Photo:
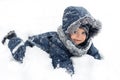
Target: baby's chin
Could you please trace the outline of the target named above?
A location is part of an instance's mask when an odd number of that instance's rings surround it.
[[[74,42],[75,45],[79,45],[84,42]]]
[[[72,41],[76,46],[82,44],[84,42],[81,40],[74,40],[76,39],[72,40]]]

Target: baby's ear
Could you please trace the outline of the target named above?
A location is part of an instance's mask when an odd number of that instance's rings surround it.
[[[89,30],[89,36],[91,37],[95,37],[93,36],[97,35],[102,27],[102,25],[100,21],[99,20],[95,20]]]

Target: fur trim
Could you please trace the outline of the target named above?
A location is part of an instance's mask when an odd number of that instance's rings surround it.
[[[61,25],[58,29],[57,35],[58,34],[60,39],[66,47],[70,52],[72,54],[75,56],[81,56],[87,53],[87,52],[91,46],[92,42],[90,38],[88,41],[89,43],[87,47],[83,49],[84,48],[80,48],[80,49],[75,46],[72,42],[72,41],[68,39],[66,35],[64,33],[62,29],[62,27]]]
[[[90,28],[89,32],[89,36],[92,37],[96,36],[100,31],[102,27],[102,25],[100,21],[99,20],[95,20],[93,23],[92,28]]]
[[[98,34],[101,28],[101,24],[100,21],[96,20],[91,16],[89,15],[87,15],[83,17],[74,22],[69,26],[68,27],[66,31],[64,32],[67,33],[74,33],[72,32],[76,31],[77,28],[81,27],[81,25],[83,25],[88,24],[92,26],[88,26],[89,30],[88,33],[89,31],[89,36],[87,37],[93,37]]]

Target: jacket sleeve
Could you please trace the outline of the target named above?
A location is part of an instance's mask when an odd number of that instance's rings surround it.
[[[52,64],[54,68],[61,67],[61,68],[65,68],[68,73],[72,75],[73,73],[74,75],[74,68],[71,60],[69,59],[71,58],[64,58],[60,55],[55,55],[51,57],[52,59]]]
[[[29,37],[28,41],[33,45],[38,47],[47,52],[49,52],[50,45],[49,47],[50,40],[49,39],[50,37],[48,33],[43,34],[37,35],[30,37]]]
[[[97,49],[93,44],[93,42],[90,48],[87,53],[87,54],[92,56],[96,59],[101,60],[102,58],[102,57]]]

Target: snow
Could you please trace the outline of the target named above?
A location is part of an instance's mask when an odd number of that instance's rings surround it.
[[[120,24],[119,23],[120,13],[119,8],[119,4],[118,0],[87,0],[59,0],[61,1],[53,0],[43,0],[45,1],[39,0],[0,0],[0,40],[2,40],[3,36],[8,32],[11,30],[15,30],[18,36],[22,38],[24,40],[26,40],[28,36],[45,32],[52,31],[56,31],[58,27],[59,26],[60,26],[62,22],[61,23],[63,12],[63,10],[68,6],[84,6],[93,16],[101,21],[103,25],[103,28],[101,32],[98,36],[93,39],[93,41],[96,47],[97,47],[104,57],[104,59],[102,60],[96,60],[92,57],[88,55],[84,55],[83,57],[77,58],[76,57],[70,58],[73,60],[73,64],[75,68],[75,74],[72,76],[68,74],[65,70],[61,68],[53,69],[49,56],[47,53],[36,47],[32,48],[27,48],[26,55],[24,59],[24,63],[22,64],[17,62],[13,59],[9,50],[7,47],[7,43],[3,46],[0,42],[0,79],[3,80],[120,80],[120,68],[119,70],[120,65],[119,61],[120,61],[119,55],[120,51],[119,52],[120,39],[118,34],[120,34],[119,28]]]

